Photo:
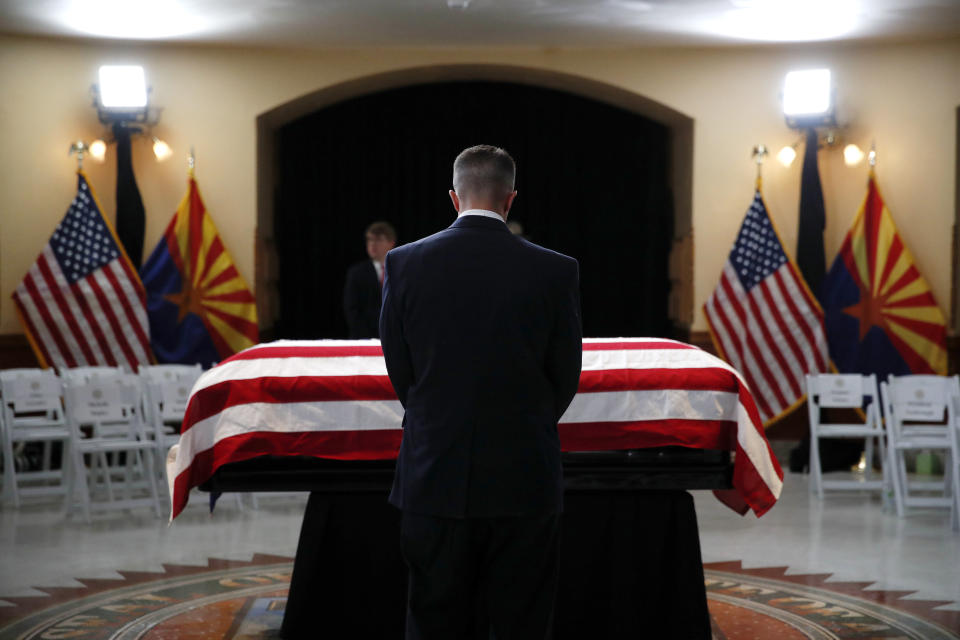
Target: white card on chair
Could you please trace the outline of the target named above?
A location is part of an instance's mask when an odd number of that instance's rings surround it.
[[[820,396],[819,405],[824,408],[855,407],[861,407],[863,403],[862,375],[857,374],[843,374],[819,378],[820,390]]]

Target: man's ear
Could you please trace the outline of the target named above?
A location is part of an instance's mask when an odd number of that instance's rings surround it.
[[[512,206],[512,204],[518,192],[515,190],[510,192],[506,198],[504,204],[503,214],[505,221],[507,217]]]
[[[450,190],[449,193],[451,199],[455,209],[459,213],[460,211],[460,200],[458,196],[454,190]]]

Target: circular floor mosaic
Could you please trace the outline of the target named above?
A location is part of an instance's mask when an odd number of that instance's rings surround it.
[[[49,596],[6,599],[16,606],[0,608],[0,640],[175,640],[260,640],[278,637],[292,569],[291,559],[272,556],[256,556],[249,562],[210,560],[206,567],[167,565],[164,573],[121,572],[122,580],[82,580],[86,587],[43,589]],[[925,640],[960,639],[960,613],[933,609],[941,603],[901,599],[908,592],[866,591],[867,583],[828,583],[826,575],[787,575],[785,568],[743,569],[740,563],[705,564],[705,583],[715,640],[794,639],[910,639]]]

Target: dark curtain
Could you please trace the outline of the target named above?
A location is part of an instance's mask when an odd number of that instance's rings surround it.
[[[341,295],[348,265],[366,258],[363,231],[372,220],[386,219],[396,226],[401,244],[446,228],[456,217],[447,193],[451,186],[453,158],[465,147],[480,143],[505,147],[517,161],[517,197],[509,219],[520,221],[529,240],[580,260],[584,336],[667,336],[671,330],[667,315],[668,262],[673,226],[672,200],[668,185],[669,129],[628,111],[572,94],[518,84],[478,82],[457,82],[411,86],[364,96],[332,105],[283,127],[278,134],[279,164],[275,216],[280,272],[280,314],[274,337],[307,339],[346,337]]]

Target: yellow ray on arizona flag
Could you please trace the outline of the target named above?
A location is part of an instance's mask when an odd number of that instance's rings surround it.
[[[200,363],[208,366],[258,342],[257,316],[254,296],[238,271],[201,199],[192,171],[188,183],[188,191],[169,224],[160,242],[142,269],[141,274],[147,293],[147,305],[155,354],[160,362]]]

